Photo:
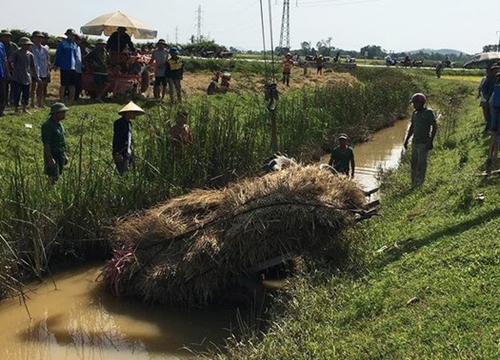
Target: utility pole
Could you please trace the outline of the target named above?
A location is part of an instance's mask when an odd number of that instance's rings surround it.
[[[283,9],[281,29],[279,46],[281,51],[285,48],[286,48],[288,52],[290,49],[290,19],[289,15],[290,5],[290,1],[288,0],[284,0],[283,3]]]
[[[196,37],[197,42],[199,42],[201,41],[201,37],[202,19],[202,14],[201,5],[199,5],[197,12],[197,23],[196,28],[197,26],[197,39]]]
[[[178,28],[176,25],[175,30],[175,43],[178,44]]]
[[[500,35],[499,37],[499,41],[497,46],[497,50],[496,51],[500,52]],[[500,31],[497,31],[496,34],[500,34]]]

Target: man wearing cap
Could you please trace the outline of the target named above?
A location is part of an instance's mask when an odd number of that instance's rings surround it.
[[[338,172],[354,178],[355,168],[354,153],[352,148],[347,145],[347,134],[340,134],[338,138],[338,146],[333,149],[331,155],[330,159],[328,164],[334,168]]]
[[[4,46],[6,57],[8,59],[12,53],[18,50],[20,48],[15,43],[11,41],[12,39],[12,33],[7,30],[1,30],[0,35],[0,41]],[[13,97],[11,84],[10,77],[10,68],[7,68],[7,72],[5,90],[5,105],[11,104],[12,106],[13,101]]]
[[[68,90],[69,96],[68,104],[72,104],[75,98],[75,87],[77,83],[77,75],[76,71],[78,58],[78,46],[75,41],[76,33],[74,29],[68,29],[65,33],[66,37],[57,46],[55,58],[55,67],[60,69],[60,82],[59,97],[61,102],[63,101],[66,90]]]
[[[178,102],[182,102],[182,96],[181,81],[183,77],[183,73],[184,67],[182,59],[179,56],[179,52],[177,48],[173,47],[169,50],[170,56],[166,64],[166,68],[165,75],[169,84],[169,90],[170,102],[174,104],[174,89],[175,87]]]
[[[19,40],[20,49],[11,54],[8,62],[11,72],[12,89],[15,112],[19,113],[19,102],[21,99],[22,111],[24,113],[28,113],[27,109],[30,93],[30,87],[33,78],[37,83],[39,80],[35,65],[34,56],[29,50],[33,44],[28,37],[21,37]]]
[[[56,101],[51,107],[48,119],[43,124],[41,128],[41,133],[44,150],[44,169],[45,173],[49,178],[50,183],[54,184],[58,179],[62,173],[64,167],[68,161],[66,154],[66,136],[64,128],[61,122],[65,117],[67,110],[70,110],[62,103]]]
[[[110,84],[107,69],[110,61],[109,54],[106,49],[106,42],[102,39],[98,39],[96,43],[95,48],[84,58],[84,62],[93,70],[93,80],[96,92],[96,96],[95,100],[98,102],[102,102],[104,97],[107,93],[110,87]]]
[[[7,62],[7,58],[4,45],[0,41],[0,117],[4,116],[4,112],[6,100],[6,89],[7,75],[8,67]]]
[[[160,39],[157,43],[157,48],[152,54],[152,59],[154,63],[155,67],[154,97],[156,101],[163,100],[165,96],[167,83],[165,75],[166,69],[166,64],[168,57],[168,53],[165,48],[166,47],[166,43],[164,39]],[[160,95],[160,85],[162,86],[161,93],[161,98]]]
[[[411,101],[415,110],[414,111],[411,118],[411,123],[404,141],[404,148],[407,149],[409,140],[413,137],[412,142],[411,171],[411,186],[414,188],[421,186],[424,182],[426,174],[428,151],[433,149],[433,142],[437,129],[437,124],[435,114],[431,109],[426,107],[426,96],[421,93],[417,93],[412,96]]]
[[[43,100],[44,93],[46,92],[47,83],[50,66],[50,56],[46,47],[42,45],[43,35],[41,31],[33,31],[31,39],[32,37],[33,44],[30,49],[33,54],[36,71],[39,81],[32,79],[32,83],[30,95],[31,101],[31,107],[35,108],[35,95],[36,97],[36,107],[44,107]]]
[[[113,131],[113,143],[112,145],[113,159],[120,175],[123,175],[128,169],[133,160],[132,153],[132,124],[131,120],[135,119],[136,117],[145,113],[144,110],[131,101],[117,113],[122,117],[114,122]]]

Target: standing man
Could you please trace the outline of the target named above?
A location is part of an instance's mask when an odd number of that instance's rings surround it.
[[[56,102],[51,107],[48,119],[44,123],[41,128],[42,139],[44,150],[44,170],[49,179],[49,182],[53,185],[59,178],[63,171],[64,166],[67,164],[68,160],[66,153],[66,136],[64,128],[60,122],[65,119],[66,111],[69,110],[63,103]]]
[[[322,75],[323,72],[324,60],[323,56],[321,55],[322,54],[318,55],[316,59],[317,75]]]
[[[84,59],[88,66],[92,68],[93,72],[93,78],[96,94],[95,100],[98,102],[103,102],[103,97],[106,96],[111,84],[110,85],[109,78],[107,69],[110,61],[109,54],[106,49],[106,43],[103,39],[98,39],[95,46],[95,49],[90,52]]]
[[[355,165],[354,154],[353,149],[347,145],[347,134],[340,134],[338,138],[338,146],[333,149],[331,155],[330,159],[328,164],[334,168],[338,172],[354,178],[355,169]]]
[[[34,44],[32,45],[30,50],[33,54],[35,64],[36,72],[40,81],[36,82],[34,78],[33,80],[30,93],[31,103],[31,108],[35,108],[35,96],[36,98],[36,106],[39,108],[44,107],[43,101],[47,86],[50,69],[50,56],[46,47],[41,44],[44,36],[40,31],[34,31],[32,35],[32,40]]]
[[[2,42],[0,42],[0,117],[4,116],[4,112],[6,101],[6,86],[8,71],[7,59],[4,46]]]
[[[47,96],[48,85],[51,81],[51,73],[52,65],[50,62],[50,47],[48,44],[49,38],[49,34],[46,32],[42,32],[43,36],[42,42],[42,46],[46,48],[46,49],[49,54],[48,74],[45,86],[43,89],[42,102],[44,104]]]
[[[165,75],[166,69],[166,63],[169,55],[165,48],[166,47],[166,43],[164,39],[160,39],[157,43],[157,48],[152,54],[152,59],[155,65],[155,71],[154,94],[154,98],[158,101],[163,100],[165,96],[167,83]],[[161,87],[161,98],[160,95],[160,85]]]
[[[285,58],[283,61],[283,84],[286,84],[286,86],[289,86],[291,71],[294,65],[294,61],[292,59],[291,53],[288,52],[285,56]]]
[[[122,117],[114,122],[113,133],[113,143],[112,145],[113,159],[120,175],[123,175],[129,168],[133,160],[132,151],[133,144],[132,137],[132,124],[131,120],[135,119],[136,117],[145,113],[144,110],[131,101],[117,113]]]
[[[7,60],[12,54],[20,48],[15,43],[11,41],[12,39],[12,33],[7,30],[2,30],[0,33],[0,41],[3,44]],[[13,97],[11,83],[9,76],[6,77],[5,98],[5,106],[13,104]],[[10,73],[10,68],[6,70]]]
[[[174,104],[174,86],[175,88],[178,102],[182,102],[182,96],[181,81],[183,77],[183,72],[184,68],[182,59],[179,56],[179,52],[177,48],[173,47],[169,51],[170,56],[166,64],[166,77],[169,84],[169,90],[170,102]]]
[[[428,151],[433,149],[433,143],[437,129],[437,124],[435,115],[433,111],[426,107],[426,96],[421,93],[417,93],[412,96],[411,101],[415,110],[412,115],[411,124],[408,130],[404,143],[404,148],[407,149],[409,140],[413,135],[412,145],[411,168],[411,186],[414,188],[421,186],[424,182],[426,174]]]
[[[129,51],[134,52],[136,51],[131,39],[130,35],[127,34],[125,27],[118,27],[116,31],[112,33],[107,42],[107,46],[109,51],[113,53],[118,53],[123,52],[126,46],[128,46]]]
[[[66,37],[57,46],[55,58],[55,67],[60,69],[60,82],[59,97],[61,102],[63,101],[66,89],[69,94],[69,99],[68,101],[70,105],[74,102],[75,96],[75,89],[77,82],[77,72],[76,72],[78,57],[78,46],[75,41],[76,31],[73,29],[68,29],[65,33]]]
[[[30,90],[30,86],[32,82],[32,78],[36,82],[40,82],[36,69],[33,55],[29,50],[33,44],[28,37],[21,37],[19,40],[20,49],[11,54],[9,58],[9,64],[12,75],[11,77],[13,97],[15,112],[19,113],[19,102],[21,98],[22,110],[23,113],[28,113],[27,108],[29,102]]]

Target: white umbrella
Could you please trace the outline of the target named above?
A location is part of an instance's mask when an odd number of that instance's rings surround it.
[[[118,27],[122,27],[126,28],[128,34],[138,39],[154,39],[157,35],[157,31],[152,29],[150,26],[143,22],[118,11],[119,12],[104,14],[94,19],[81,27],[81,33],[88,35],[102,35],[109,36],[116,31]]]
[[[478,53],[473,56],[464,64],[464,68],[485,68],[499,61],[500,61],[500,52],[484,52],[482,53]]]

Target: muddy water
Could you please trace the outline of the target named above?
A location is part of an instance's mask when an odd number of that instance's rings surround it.
[[[192,354],[183,347],[199,351],[224,345],[224,339],[230,335],[230,329],[237,330],[238,322],[235,309],[227,307],[187,310],[182,308],[160,307],[151,307],[132,300],[117,299],[99,291],[95,280],[101,268],[101,264],[61,273],[55,277],[56,289],[50,279],[43,284],[28,286],[27,291],[27,308],[17,299],[0,302],[0,360],[7,360],[50,360],[68,359],[91,360],[118,359],[186,359]],[[397,166],[402,150],[402,144],[408,121],[399,121],[394,126],[379,132],[368,142],[355,147],[356,173],[355,179],[367,191],[378,186],[377,175],[380,169],[387,169]],[[251,318],[243,314],[243,322]],[[327,163],[328,156],[321,160]]]
[[[232,308],[214,307],[190,310],[168,307],[151,307],[132,300],[116,299],[99,291],[95,280],[99,273],[101,264],[61,273],[55,277],[56,291],[50,279],[41,285],[29,286],[26,291],[29,298],[26,302],[30,315],[22,303],[17,299],[4,301],[0,306],[0,360],[42,360],[77,359],[81,360],[128,359],[187,359],[191,353],[182,347],[186,346],[197,351],[205,351],[215,345],[224,346],[224,339],[230,335],[229,329],[237,326],[236,310]]]
[[[408,120],[403,120],[395,122],[394,126],[384,129],[374,134],[370,141],[354,146],[355,162],[355,181],[365,190],[370,190],[379,186],[378,173],[382,170],[386,170],[396,168],[399,162],[403,148],[403,143],[405,134],[408,127]],[[329,155],[322,158],[322,162],[328,162]]]

